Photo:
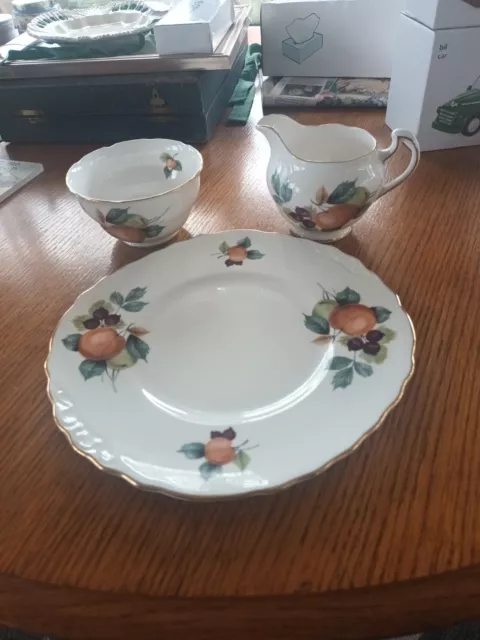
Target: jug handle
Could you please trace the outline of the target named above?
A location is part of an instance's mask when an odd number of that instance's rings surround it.
[[[418,165],[420,157],[420,147],[417,139],[413,133],[405,129],[396,129],[392,131],[392,144],[387,148],[378,150],[379,159],[384,163],[393,155],[398,148],[400,139],[403,139],[407,147],[411,153],[411,159],[405,171],[382,187],[377,195],[378,198],[384,195],[401,184],[405,179],[411,175]]]

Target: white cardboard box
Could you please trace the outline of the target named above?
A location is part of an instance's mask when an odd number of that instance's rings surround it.
[[[395,25],[406,0],[341,0],[291,1],[275,0],[262,5],[261,20],[263,71],[268,76],[345,77],[390,77]]]
[[[422,150],[442,149],[480,144],[480,27],[442,30],[434,31],[403,14],[399,21],[386,119],[389,128],[407,128],[417,136]]]
[[[406,0],[405,13],[433,29],[456,28],[471,26],[480,26],[480,0]]]
[[[158,53],[162,55],[181,54],[213,54],[234,21],[234,13],[233,0],[181,0],[175,7],[164,16],[154,28],[155,41]]]

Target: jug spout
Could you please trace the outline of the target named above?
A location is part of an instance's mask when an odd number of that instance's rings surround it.
[[[281,114],[271,114],[261,118],[257,124],[257,129],[265,135],[270,146],[272,154],[283,150],[289,152],[287,140],[295,136],[295,129],[301,126],[289,117]]]

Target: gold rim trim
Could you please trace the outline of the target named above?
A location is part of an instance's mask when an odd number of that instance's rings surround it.
[[[257,496],[274,494],[316,477],[323,473],[336,463],[345,458],[358,449],[373,433],[377,431],[387,417],[400,402],[404,395],[407,386],[414,374],[415,369],[416,333],[411,317],[405,310],[398,295],[394,293],[399,307],[406,317],[410,326],[413,340],[409,372],[403,381],[398,394],[391,404],[386,408],[376,422],[348,448],[316,469],[278,485],[264,489],[260,489],[234,494],[191,495],[159,487],[138,482],[129,476],[117,470],[102,465],[91,455],[83,451],[76,446],[70,434],[60,422],[56,414],[56,404],[51,393],[51,380],[48,368],[48,361],[51,354],[53,341],[62,320],[72,309],[80,297],[92,290],[112,274],[108,274],[78,295],[74,302],[62,315],[56,325],[49,342],[49,349],[44,365],[44,369],[47,380],[47,394],[52,407],[52,414],[54,422],[60,431],[65,436],[71,447],[77,454],[88,460],[98,469],[108,474],[121,478],[137,489],[157,493],[189,502],[211,502],[237,500]],[[356,257],[345,254],[338,249],[341,253],[358,262],[369,273],[375,276],[392,293],[390,289],[376,273],[369,269]],[[268,235],[287,235],[250,229],[234,229],[240,233],[260,233]],[[134,263],[130,263],[113,272],[117,273]],[[225,231],[207,235],[216,236],[223,235]],[[172,249],[177,245],[173,244],[163,250]],[[302,238],[302,241],[313,242]]]
[[[306,158],[296,155],[284,141],[276,128],[274,124],[261,124],[261,120],[255,127],[260,131],[263,129],[269,129],[275,133],[289,153],[299,161],[311,164],[344,164],[356,161],[364,158],[374,152],[378,148],[378,144],[374,136],[367,131],[359,127],[337,123],[326,123],[317,126],[329,127],[332,126],[358,130],[367,133],[373,141],[373,146],[368,152],[356,157],[344,160],[320,161]],[[312,125],[304,125],[295,120],[297,125],[304,127],[309,127]],[[271,114],[274,115],[282,115],[280,114]]]
[[[180,143],[187,149],[192,149],[199,158],[200,162],[199,168],[193,176],[181,184],[174,187],[166,191],[152,195],[131,199],[123,199],[119,200],[109,199],[100,199],[82,195],[72,188],[69,184],[68,177],[71,170],[78,166],[80,162],[90,155],[102,149],[112,149],[117,146],[133,141],[125,141],[95,150],[84,156],[69,168],[65,177],[65,183],[69,192],[76,197],[92,203],[119,204],[124,204],[143,201],[164,196],[177,190],[188,184],[199,176],[203,169],[203,157],[201,153],[192,146],[175,140],[165,139],[152,139],[155,140],[161,140],[173,143]],[[150,141],[150,139],[137,139],[134,141],[141,141],[145,140]]]

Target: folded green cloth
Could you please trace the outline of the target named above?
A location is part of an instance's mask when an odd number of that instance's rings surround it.
[[[10,49],[6,58],[1,63],[13,62],[24,60],[67,60],[91,58],[120,56],[133,54],[141,50],[145,44],[145,36],[142,34],[138,34],[134,37],[124,38],[120,41],[115,40],[99,42],[94,45],[78,44],[51,44],[40,42],[31,45],[18,50]]]
[[[248,49],[245,60],[244,67],[239,80],[228,104],[233,107],[227,120],[227,124],[235,124],[244,125],[247,121],[250,114],[255,94],[255,82],[261,63],[262,58],[261,47],[259,44],[251,44]]]

